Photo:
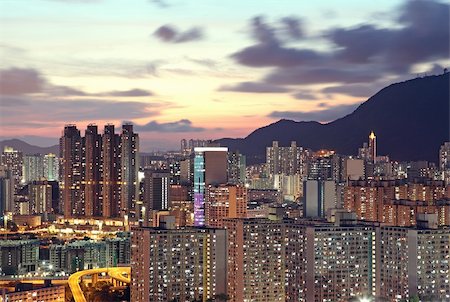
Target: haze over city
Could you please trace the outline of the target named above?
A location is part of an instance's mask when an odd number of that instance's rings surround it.
[[[100,126],[109,123],[133,122],[141,138],[141,151],[164,149],[177,149],[181,138],[217,139],[225,137],[244,137],[255,129],[284,118],[300,121],[314,120],[328,122],[352,112],[359,104],[388,84],[413,78],[417,75],[442,73],[443,68],[449,66],[449,4],[441,1],[349,1],[341,2],[319,1],[226,1],[138,0],[134,1],[112,0],[42,0],[32,1],[2,0],[0,4],[0,91],[1,95],[0,138],[19,138],[36,145],[47,146],[56,144],[65,124],[76,123],[81,129],[93,121]]]

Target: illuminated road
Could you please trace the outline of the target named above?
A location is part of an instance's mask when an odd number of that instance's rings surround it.
[[[80,282],[81,278],[85,276],[103,273],[107,273],[110,277],[118,281],[125,283],[130,283],[130,277],[131,267],[113,267],[111,268],[102,268],[86,270],[80,271],[75,273],[70,276],[68,280],[69,286],[72,292],[75,302],[87,302],[87,301],[82,291],[80,286]]]

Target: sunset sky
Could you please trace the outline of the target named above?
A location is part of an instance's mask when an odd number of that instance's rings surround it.
[[[449,52],[449,2],[380,0],[374,1],[348,0],[247,0],[21,0],[0,0],[0,139],[19,138],[40,146],[56,144],[65,123],[76,123],[83,132],[87,124],[95,123],[101,127],[106,123],[134,122],[141,138],[141,151],[178,148],[180,138],[215,139],[225,137],[244,137],[257,128],[274,122],[282,118],[328,122],[352,112],[359,104],[388,84],[416,77],[420,73],[437,74],[450,65]]]

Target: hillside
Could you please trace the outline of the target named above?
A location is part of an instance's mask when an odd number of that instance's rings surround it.
[[[271,145],[272,140],[278,140],[281,145],[287,145],[293,140],[297,141],[297,145],[316,150],[324,148],[336,150],[339,154],[356,154],[359,147],[366,141],[371,129],[377,134],[378,155],[388,155],[394,160],[404,161],[425,160],[438,162],[438,149],[442,143],[449,140],[450,132],[449,114],[450,116],[449,72],[441,75],[418,78],[399,83],[393,84],[381,90],[362,104],[349,115],[326,124],[315,122],[297,122],[290,120],[282,120],[256,130],[243,139],[231,139],[227,138],[218,140],[223,146],[227,146],[232,150],[238,150],[249,157],[249,162],[264,162],[265,147]]]

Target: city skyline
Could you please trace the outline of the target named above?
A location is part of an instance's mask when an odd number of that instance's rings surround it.
[[[251,3],[244,4],[231,1],[217,5],[209,1],[190,2],[176,1],[137,1],[128,6],[120,1],[58,1],[41,0],[33,7],[25,1],[2,1],[0,19],[2,26],[1,56],[8,59],[0,61],[0,90],[2,102],[0,138],[18,137],[43,146],[55,144],[65,123],[76,123],[82,129],[95,120],[100,127],[107,123],[133,122],[142,137],[142,150],[176,149],[181,138],[217,139],[224,137],[244,137],[256,128],[283,118],[328,122],[351,112],[357,105],[388,84],[414,77],[418,73],[439,73],[449,65],[448,26],[448,4],[438,1],[380,1],[376,5],[354,1],[346,7],[320,1],[316,3],[305,3],[260,1],[256,9]]]

